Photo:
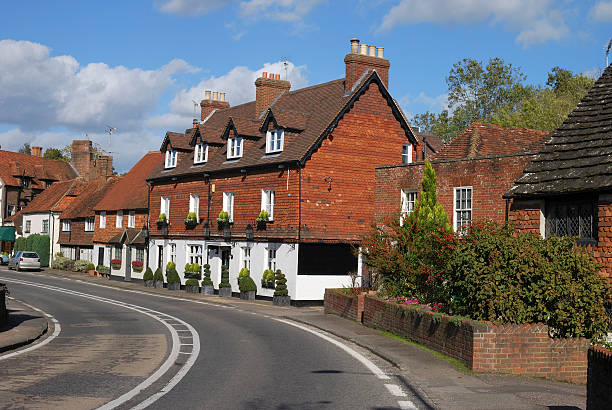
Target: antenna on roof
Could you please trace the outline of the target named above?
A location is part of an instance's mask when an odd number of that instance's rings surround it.
[[[612,38],[611,38],[607,46],[606,51],[606,69],[608,66],[608,57],[610,50],[612,46]]]
[[[106,126],[106,130],[105,132],[109,134],[108,140],[109,152],[111,152],[111,141],[112,133],[117,130],[117,129],[118,128],[107,125]]]
[[[194,119],[198,118],[196,117],[197,113],[197,108],[199,104],[200,103],[198,103],[194,100],[192,98],[192,100],[194,106],[194,110],[193,117]]]
[[[285,81],[289,80],[288,79],[288,68],[289,64],[288,57],[283,56],[282,58],[281,56],[281,60],[283,64],[285,72]]]

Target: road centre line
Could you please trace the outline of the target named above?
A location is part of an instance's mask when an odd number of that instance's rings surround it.
[[[151,317],[163,324],[170,332],[172,336],[172,349],[170,354],[166,361],[150,376],[134,388],[117,398],[100,407],[99,409],[108,410],[113,409],[117,407],[131,399],[153,384],[175,365],[179,354],[190,354],[189,358],[174,376],[162,389],[134,407],[134,409],[143,409],[156,401],[171,390],[186,374],[193,365],[199,354],[200,348],[200,342],[198,333],[191,325],[179,319],[165,313],[153,310],[145,307],[85,293],[48,285],[7,278],[0,278],[9,283],[15,283],[73,295],[133,310]],[[181,345],[177,331],[190,331],[193,339],[193,348],[191,353],[183,353],[179,351]],[[177,330],[160,318],[162,317],[171,318],[175,320],[188,328],[188,330]],[[0,359],[5,358],[3,355]]]

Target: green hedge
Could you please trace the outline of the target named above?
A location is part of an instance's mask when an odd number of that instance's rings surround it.
[[[26,238],[22,237],[19,237],[15,239],[15,243],[14,250],[17,251],[25,251],[27,250],[26,245]]]
[[[26,238],[22,237],[16,238],[15,243],[15,251],[31,251],[35,252],[39,255],[41,267],[49,267],[50,245],[50,237],[47,235],[32,234]]]

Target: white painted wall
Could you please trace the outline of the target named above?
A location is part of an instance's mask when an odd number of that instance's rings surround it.
[[[51,221],[50,214],[47,212],[43,213],[31,213],[22,215],[22,236],[27,237],[34,234],[42,234],[51,235]],[[43,220],[49,221],[47,233],[42,231],[43,225]],[[26,225],[29,220],[31,224],[29,232],[25,232]]]

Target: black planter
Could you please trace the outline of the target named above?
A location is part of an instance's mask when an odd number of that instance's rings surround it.
[[[197,225],[197,221],[193,220],[187,220],[186,219],[185,224],[186,229],[194,229]]]
[[[214,295],[214,287],[211,285],[206,285],[201,287],[201,293],[207,295]]]
[[[197,285],[187,285],[186,284],[185,289],[188,293],[199,293],[199,286]]]
[[[154,287],[154,281],[152,280],[145,280],[144,282],[144,286],[147,287]]]
[[[168,234],[168,225],[167,221],[157,221],[157,225],[158,229],[160,229],[163,236],[167,236]]]
[[[256,221],[257,226],[257,230],[266,230],[267,222],[268,221],[263,221],[260,220]]]
[[[180,290],[180,286],[181,286],[180,282],[178,283],[168,283],[167,288],[169,290]]]
[[[273,296],[273,304],[279,306],[290,306],[290,296],[286,295],[288,296]]]
[[[255,297],[256,291],[241,291],[240,294],[240,299],[245,300],[254,301],[255,299]]]
[[[222,297],[231,297],[232,295],[232,291],[231,287],[220,287],[219,290],[219,296]]]
[[[156,288],[163,288],[164,286],[163,287],[164,282],[163,281],[155,280],[151,282],[153,282],[153,287]]]

